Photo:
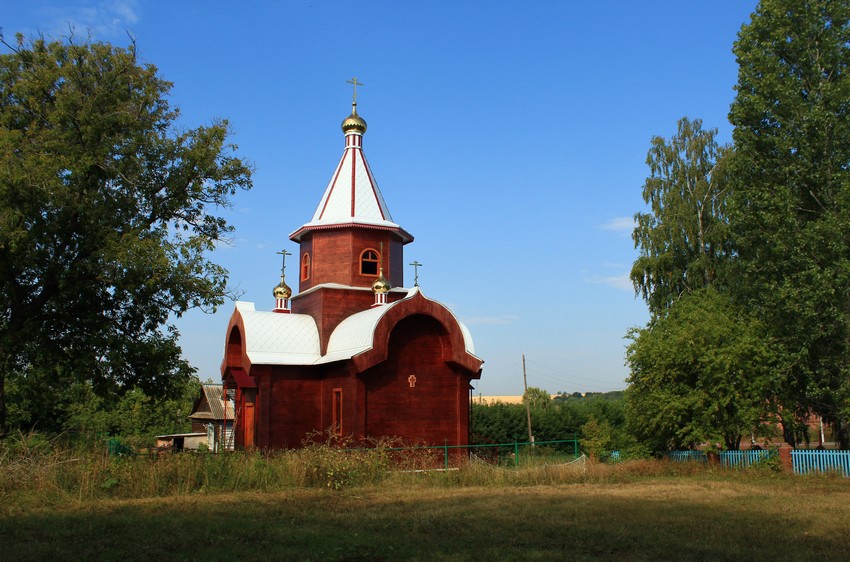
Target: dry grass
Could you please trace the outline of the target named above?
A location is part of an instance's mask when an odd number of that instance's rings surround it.
[[[159,459],[114,459],[89,451],[76,451],[34,442],[0,450],[0,541],[3,559],[190,559],[409,560],[694,559],[844,560],[850,557],[850,481],[837,477],[795,477],[765,469],[728,470],[697,463],[634,461],[610,465],[548,463],[509,469],[475,461],[452,471],[415,472],[401,469],[418,467],[434,459],[416,458],[406,467],[387,450],[346,453],[326,445],[277,454],[175,455]]]
[[[743,474],[705,472],[686,476],[643,476],[635,479],[605,474],[579,483],[514,486],[469,485],[465,486],[436,485],[433,477],[333,491],[325,489],[292,489],[284,492],[201,494],[155,499],[97,501],[55,509],[39,508],[0,519],[0,538],[6,559],[151,558],[210,559],[389,560],[494,560],[615,559],[622,560],[696,559],[844,560],[850,553],[850,486],[837,478],[755,477]]]

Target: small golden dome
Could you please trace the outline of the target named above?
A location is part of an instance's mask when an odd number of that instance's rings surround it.
[[[359,132],[362,134],[366,132],[367,126],[366,122],[357,114],[356,107],[356,102],[352,102],[352,112],[342,123],[342,129],[345,134],[352,130]]]
[[[388,280],[383,276],[383,269],[381,268],[379,276],[372,285],[373,292],[381,294],[382,293],[388,293],[392,287]]]
[[[292,290],[285,282],[282,278],[279,284],[273,288],[273,296],[277,299],[288,299],[292,294]]]

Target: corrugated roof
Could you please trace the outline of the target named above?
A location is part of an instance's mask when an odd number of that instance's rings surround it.
[[[222,384],[208,383],[202,384],[202,391],[206,400],[209,410],[193,412],[189,417],[193,419],[202,419],[221,420],[225,419],[225,411],[227,420],[234,420],[234,413],[232,404],[224,400]]]

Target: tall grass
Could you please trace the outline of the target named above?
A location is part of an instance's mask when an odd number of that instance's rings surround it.
[[[444,487],[471,486],[519,486],[552,485],[588,482],[621,482],[656,476],[688,475],[713,470],[699,463],[676,463],[661,461],[634,461],[612,465],[596,464],[538,463],[506,468],[478,460],[457,463],[457,468],[447,471],[422,469],[442,466],[442,455],[429,450],[398,451],[391,442],[381,442],[368,449],[352,449],[349,441],[334,439],[319,439],[298,450],[263,452],[254,451],[220,454],[183,452],[155,456],[139,455],[109,457],[105,442],[97,441],[72,445],[33,434],[9,438],[0,444],[0,494],[5,512],[26,509],[32,505],[55,505],[111,499],[147,498],[221,492],[276,492],[299,488],[339,489],[380,483],[401,486],[422,485]]]

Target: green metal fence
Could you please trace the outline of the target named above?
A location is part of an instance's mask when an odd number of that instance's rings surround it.
[[[572,449],[571,454],[577,457],[579,453],[579,442],[576,438],[568,440],[556,440],[533,442],[525,442],[515,441],[511,443],[483,444],[455,445],[441,445],[406,447],[392,447],[385,450],[402,452],[409,451],[431,451],[442,453],[443,469],[450,469],[450,460],[452,456],[466,459],[477,452],[482,451],[494,450],[496,454],[495,459],[501,464],[505,463],[519,466],[521,457],[528,460],[534,457],[541,457],[554,450],[565,452],[568,447]]]

